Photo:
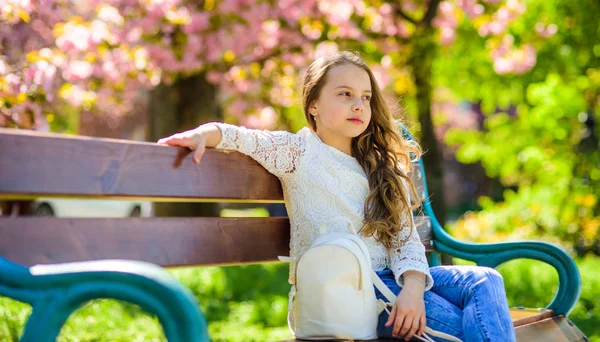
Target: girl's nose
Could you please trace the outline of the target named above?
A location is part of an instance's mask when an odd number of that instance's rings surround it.
[[[362,112],[364,109],[364,105],[361,100],[357,100],[359,101],[355,101],[355,102],[352,109],[354,112]]]

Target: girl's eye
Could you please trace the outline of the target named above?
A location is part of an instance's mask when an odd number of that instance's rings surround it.
[[[363,98],[368,101],[372,100],[371,99],[371,96],[367,95],[366,94]]]
[[[345,96],[350,96],[350,92],[344,92],[340,93],[340,95]]]

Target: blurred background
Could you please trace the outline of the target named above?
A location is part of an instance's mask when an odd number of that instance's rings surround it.
[[[435,214],[456,237],[468,241],[488,242],[533,239],[559,244],[575,258],[584,279],[581,298],[570,317],[593,341],[600,341],[600,169],[599,120],[600,102],[600,4],[597,0],[416,0],[412,1],[356,0],[165,0],[57,1],[0,0],[0,126],[92,136],[151,141],[211,121],[223,121],[260,129],[297,131],[306,125],[300,104],[301,75],[313,59],[342,50],[356,50],[370,64],[391,106],[421,142]],[[287,305],[287,265],[272,264],[230,267],[177,269],[170,272],[193,291],[208,317],[214,341],[265,341],[290,337],[285,320]],[[59,341],[161,341],[165,339],[156,320],[135,306],[106,300],[92,301],[69,319]],[[62,203],[55,199],[39,199],[33,206],[33,214],[61,216],[262,216],[281,214],[281,207],[255,208],[240,205],[113,202]],[[515,261],[502,266],[510,304],[541,308],[551,302],[557,283],[556,271],[536,261]],[[17,341],[30,307],[21,303],[0,297],[0,341]],[[19,212],[4,206],[4,214]]]

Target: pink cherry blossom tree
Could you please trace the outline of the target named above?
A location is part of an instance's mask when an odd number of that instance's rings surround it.
[[[209,0],[197,2],[178,0],[137,1],[133,0],[88,1],[6,0],[0,7],[0,46],[4,52],[0,58],[0,125],[46,130],[50,124],[68,115],[100,113],[110,120],[116,120],[140,108],[148,108],[148,139],[152,140],[209,120],[226,120],[249,126],[268,129],[279,127],[294,129],[303,124],[299,112],[297,90],[302,70],[315,58],[343,49],[358,50],[371,64],[381,86],[397,97],[414,98],[422,144],[428,153],[424,156],[432,191],[442,197],[440,157],[431,117],[432,88],[431,79],[432,61],[439,48],[453,43],[459,23],[468,20],[476,27],[481,36],[490,38],[490,55],[497,73],[524,73],[535,64],[535,49],[525,43],[516,46],[506,30],[526,9],[520,0],[425,0],[372,2],[360,0],[282,0],[278,1],[230,0]],[[552,35],[552,26],[534,28],[548,36]]]

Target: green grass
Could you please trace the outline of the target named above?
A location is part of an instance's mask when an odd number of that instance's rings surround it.
[[[271,341],[291,338],[286,326],[287,294],[287,264],[272,263],[260,265],[194,268],[171,270],[171,274],[189,288],[197,298],[209,321],[209,331],[213,341]],[[156,319],[140,310],[137,306],[110,300],[93,300],[72,315],[62,330],[58,342],[124,341],[165,341],[161,328]],[[530,307],[541,307],[547,305],[554,295],[557,284],[557,274],[551,267],[536,261],[521,260],[511,262],[500,268],[505,280],[510,306],[522,305]],[[577,261],[582,274],[583,281],[582,296],[569,317],[588,335],[591,341],[600,342],[600,275],[597,271],[600,267],[600,257],[591,257]],[[30,310],[29,306],[0,296],[0,341],[17,341]]]

